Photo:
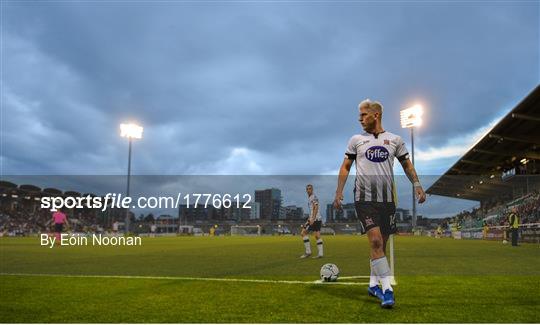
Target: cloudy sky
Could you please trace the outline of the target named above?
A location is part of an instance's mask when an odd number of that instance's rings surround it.
[[[399,110],[418,102],[426,108],[424,123],[416,137],[417,170],[421,175],[443,174],[478,138],[539,84],[539,1],[475,1],[471,2],[409,1],[374,2],[358,1],[231,1],[116,1],[112,2],[24,1],[2,1],[1,173],[5,175],[54,174],[124,175],[127,168],[127,142],[119,136],[119,123],[132,120],[144,125],[144,138],[133,145],[133,174],[172,175],[222,174],[305,175],[336,174],[348,139],[359,130],[357,103],[367,97],[381,101],[385,107],[384,127],[409,141],[408,132],[399,127]]]

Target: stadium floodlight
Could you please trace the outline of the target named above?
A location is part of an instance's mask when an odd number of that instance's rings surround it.
[[[133,123],[129,123],[127,124],[122,123],[120,126],[121,133],[121,137],[140,139],[142,138],[143,128],[143,127]]]
[[[402,128],[409,128],[411,136],[411,159],[414,166],[415,161],[414,154],[414,127],[421,126],[422,122],[423,108],[419,103],[411,107],[400,111],[400,120]],[[415,190],[413,184],[412,191],[412,203],[413,209],[412,224],[413,228],[416,227],[416,211]]]
[[[129,197],[130,193],[130,185],[131,163],[132,143],[132,139],[142,139],[143,127],[133,123],[122,123],[120,125],[121,137],[125,137],[129,139],[128,160],[127,184],[126,196]],[[129,232],[130,221],[129,218],[129,208],[126,209],[125,230],[127,232]]]
[[[411,107],[400,111],[400,119],[402,128],[409,128],[417,126],[421,126],[422,122],[423,108],[421,105],[417,104]]]

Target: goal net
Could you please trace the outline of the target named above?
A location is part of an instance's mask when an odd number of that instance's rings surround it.
[[[242,226],[234,225],[236,226],[231,226],[231,235],[252,236],[260,236],[261,234],[261,227],[259,226]]]

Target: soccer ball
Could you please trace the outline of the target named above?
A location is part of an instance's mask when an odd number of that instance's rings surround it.
[[[507,240],[502,240],[504,241],[501,243],[506,244],[508,243]]]
[[[320,272],[320,276],[322,281],[325,282],[336,282],[339,276],[339,271],[338,267],[334,264],[329,263],[322,266]]]

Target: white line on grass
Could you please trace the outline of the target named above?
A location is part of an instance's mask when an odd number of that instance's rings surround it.
[[[161,276],[114,275],[83,275],[61,274],[44,274],[22,273],[0,273],[3,276],[21,276],[52,277],[60,277],[83,278],[96,278],[131,279],[141,279],[164,280],[202,281],[229,282],[267,283],[280,284],[312,284],[333,285],[331,284],[340,285],[353,285],[362,286],[370,283],[352,282],[323,282],[319,280],[315,281],[280,280],[250,279],[220,278],[196,277]]]

